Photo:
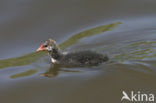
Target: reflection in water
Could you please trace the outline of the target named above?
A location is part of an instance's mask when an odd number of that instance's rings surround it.
[[[52,63],[51,65],[47,72],[40,74],[40,76],[50,77],[54,77],[58,75],[58,72],[60,69],[59,65],[54,65],[56,64],[53,65]]]
[[[77,70],[71,70],[73,69],[69,70],[70,69],[66,70],[62,69],[64,68],[68,68],[66,67],[70,68],[74,68],[74,66],[66,66],[58,64],[51,64],[50,68],[48,69],[49,70],[44,73],[40,74],[40,76],[49,77],[54,77],[58,75],[59,73],[59,71],[66,72],[81,72]],[[78,67],[77,65],[76,67]],[[81,68],[82,68],[82,67],[81,66]]]

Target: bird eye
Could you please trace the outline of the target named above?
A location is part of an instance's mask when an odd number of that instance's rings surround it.
[[[49,45],[45,44],[44,47],[47,47]]]
[[[48,47],[48,42],[47,41],[43,44],[45,46],[43,47]]]

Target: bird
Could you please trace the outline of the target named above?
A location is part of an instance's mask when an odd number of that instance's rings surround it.
[[[51,62],[54,64],[66,65],[71,66],[95,66],[103,63],[104,62],[108,61],[109,60],[108,56],[100,53],[98,53],[94,51],[89,50],[70,52],[61,52],[60,48],[59,47],[56,43],[56,41],[52,39],[48,39],[48,40],[42,43],[41,43],[40,47],[35,51],[39,52],[43,51],[48,52],[49,56],[50,54]]]

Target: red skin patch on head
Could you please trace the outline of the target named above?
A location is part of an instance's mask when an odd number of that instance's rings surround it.
[[[41,43],[40,48],[44,48],[44,45],[42,44]]]

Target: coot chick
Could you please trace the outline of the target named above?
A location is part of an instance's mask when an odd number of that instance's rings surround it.
[[[37,50],[38,52],[41,51],[47,51],[51,57],[51,61],[53,64],[57,64],[74,66],[95,66],[104,62],[108,61],[108,57],[105,55],[91,51],[84,51],[70,52],[66,53],[68,52],[61,52],[56,44],[56,42],[54,40],[50,39],[46,41],[42,44],[40,46]]]

